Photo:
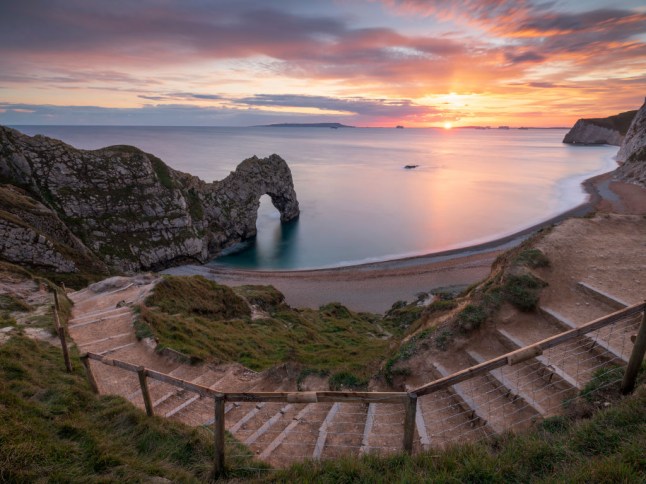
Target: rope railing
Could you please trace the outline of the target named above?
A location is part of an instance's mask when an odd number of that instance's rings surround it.
[[[115,394],[120,383],[128,379],[129,395],[146,409],[147,414],[177,418],[195,425],[207,425],[213,429],[215,451],[214,469],[217,476],[225,470],[225,424],[238,441],[256,449],[257,458],[279,466],[301,459],[308,459],[375,452],[387,452],[442,447],[459,441],[481,439],[498,433],[528,428],[543,418],[558,414],[579,395],[598,392],[620,381],[622,391],[632,391],[637,372],[630,369],[641,364],[646,350],[646,316],[637,317],[645,311],[646,303],[640,303],[529,345],[511,333],[499,328],[498,336],[519,349],[488,359],[475,351],[467,350],[466,354],[474,365],[458,372],[434,363],[438,379],[407,392],[281,391],[240,391],[224,392],[205,385],[96,353],[86,353],[81,357],[92,387],[99,390],[90,360],[120,370],[106,383]],[[226,456],[227,462],[239,465],[251,456],[244,446],[233,446],[239,450]]]

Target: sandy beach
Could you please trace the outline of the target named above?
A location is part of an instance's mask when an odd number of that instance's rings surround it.
[[[287,302],[294,307],[316,307],[332,301],[339,302],[354,310],[382,313],[390,308],[395,301],[414,299],[418,293],[449,286],[466,286],[482,280],[488,275],[491,265],[499,254],[517,245],[541,228],[550,226],[570,217],[585,215],[595,210],[608,212],[629,213],[646,213],[646,189],[630,184],[613,181],[612,172],[586,180],[584,185],[589,194],[589,201],[549,220],[512,235],[480,245],[417,257],[353,266],[330,269],[291,271],[255,271],[203,266],[182,266],[164,272],[175,274],[202,274],[221,283],[234,286],[248,284],[272,285],[285,294]]]

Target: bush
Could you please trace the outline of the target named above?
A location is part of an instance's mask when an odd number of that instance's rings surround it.
[[[332,302],[322,306],[320,306],[319,310],[323,316],[327,316],[336,319],[348,319],[352,317],[351,312],[344,306],[340,303],[336,302]]]
[[[522,311],[530,311],[534,310],[538,303],[539,299],[539,291],[545,284],[527,273],[523,275],[512,275],[508,277],[503,289],[506,300]]]
[[[463,333],[467,333],[480,327],[487,318],[487,314],[483,308],[469,303],[458,315],[457,321],[459,330]]]
[[[437,348],[443,351],[447,349],[450,342],[453,336],[450,330],[445,328],[438,333],[435,339],[435,344]]]
[[[530,248],[532,249],[527,249],[521,252],[516,259],[515,263],[519,265],[523,265],[531,268],[535,268],[548,267],[550,264],[549,259],[540,250],[535,248]]]

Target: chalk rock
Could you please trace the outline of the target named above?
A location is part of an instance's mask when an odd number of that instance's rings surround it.
[[[646,187],[646,101],[638,111],[629,129],[617,155],[617,160],[624,163],[615,171],[615,177],[620,180],[638,184],[642,186]]]
[[[125,271],[158,269],[186,262],[206,262],[231,245],[256,235],[255,225],[260,196],[268,194],[279,211],[284,223],[299,216],[299,207],[290,170],[285,161],[276,154],[263,159],[253,157],[244,161],[224,180],[207,183],[194,176],[174,170],[157,157],[130,146],[114,146],[92,151],[77,149],[60,141],[42,136],[30,137],[10,128],[0,127],[0,180],[20,187],[45,208],[54,213],[77,243],[77,248],[113,267]],[[9,237],[19,237],[10,243],[12,248],[24,244],[29,235],[13,228]],[[8,249],[0,249],[0,256],[5,256]],[[59,240],[53,236],[47,240]]]
[[[629,111],[605,118],[579,119],[565,136],[562,143],[570,144],[606,144],[620,146],[630,124],[637,111]]]

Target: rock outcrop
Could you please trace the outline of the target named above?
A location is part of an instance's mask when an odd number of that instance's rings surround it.
[[[38,268],[48,272],[70,273],[85,272],[99,274],[108,274],[108,269],[104,263],[88,250],[85,246],[68,228],[60,219],[55,212],[36,200],[26,192],[12,185],[0,185],[0,253],[4,259],[14,263]]]
[[[627,111],[614,116],[602,118],[579,119],[566,135],[563,140],[563,143],[574,144],[606,144],[620,146],[626,134],[631,122],[637,111]]]
[[[277,155],[262,159],[254,157],[244,161],[224,180],[207,183],[194,176],[171,169],[157,157],[130,146],[114,146],[92,151],[79,150],[60,141],[42,136],[30,137],[10,128],[0,127],[0,181],[19,187],[40,205],[39,210],[44,213],[49,209],[51,219],[58,219],[62,225],[56,233],[44,229],[42,221],[26,221],[26,213],[14,214],[11,231],[5,227],[7,238],[17,241],[40,234],[55,246],[64,238],[75,252],[88,254],[89,259],[125,271],[157,269],[189,261],[207,262],[226,247],[256,235],[255,226],[260,197],[268,193],[285,223],[299,216],[299,209],[290,170],[285,161]],[[31,228],[33,233],[16,232],[16,220]],[[66,271],[72,267],[59,261],[53,264]],[[0,256],[7,257],[7,250],[0,249]],[[65,259],[65,250],[58,253]]]
[[[638,184],[646,187],[646,101],[638,111],[629,129],[617,155],[617,160],[622,163],[615,173],[615,178],[625,181]]]

